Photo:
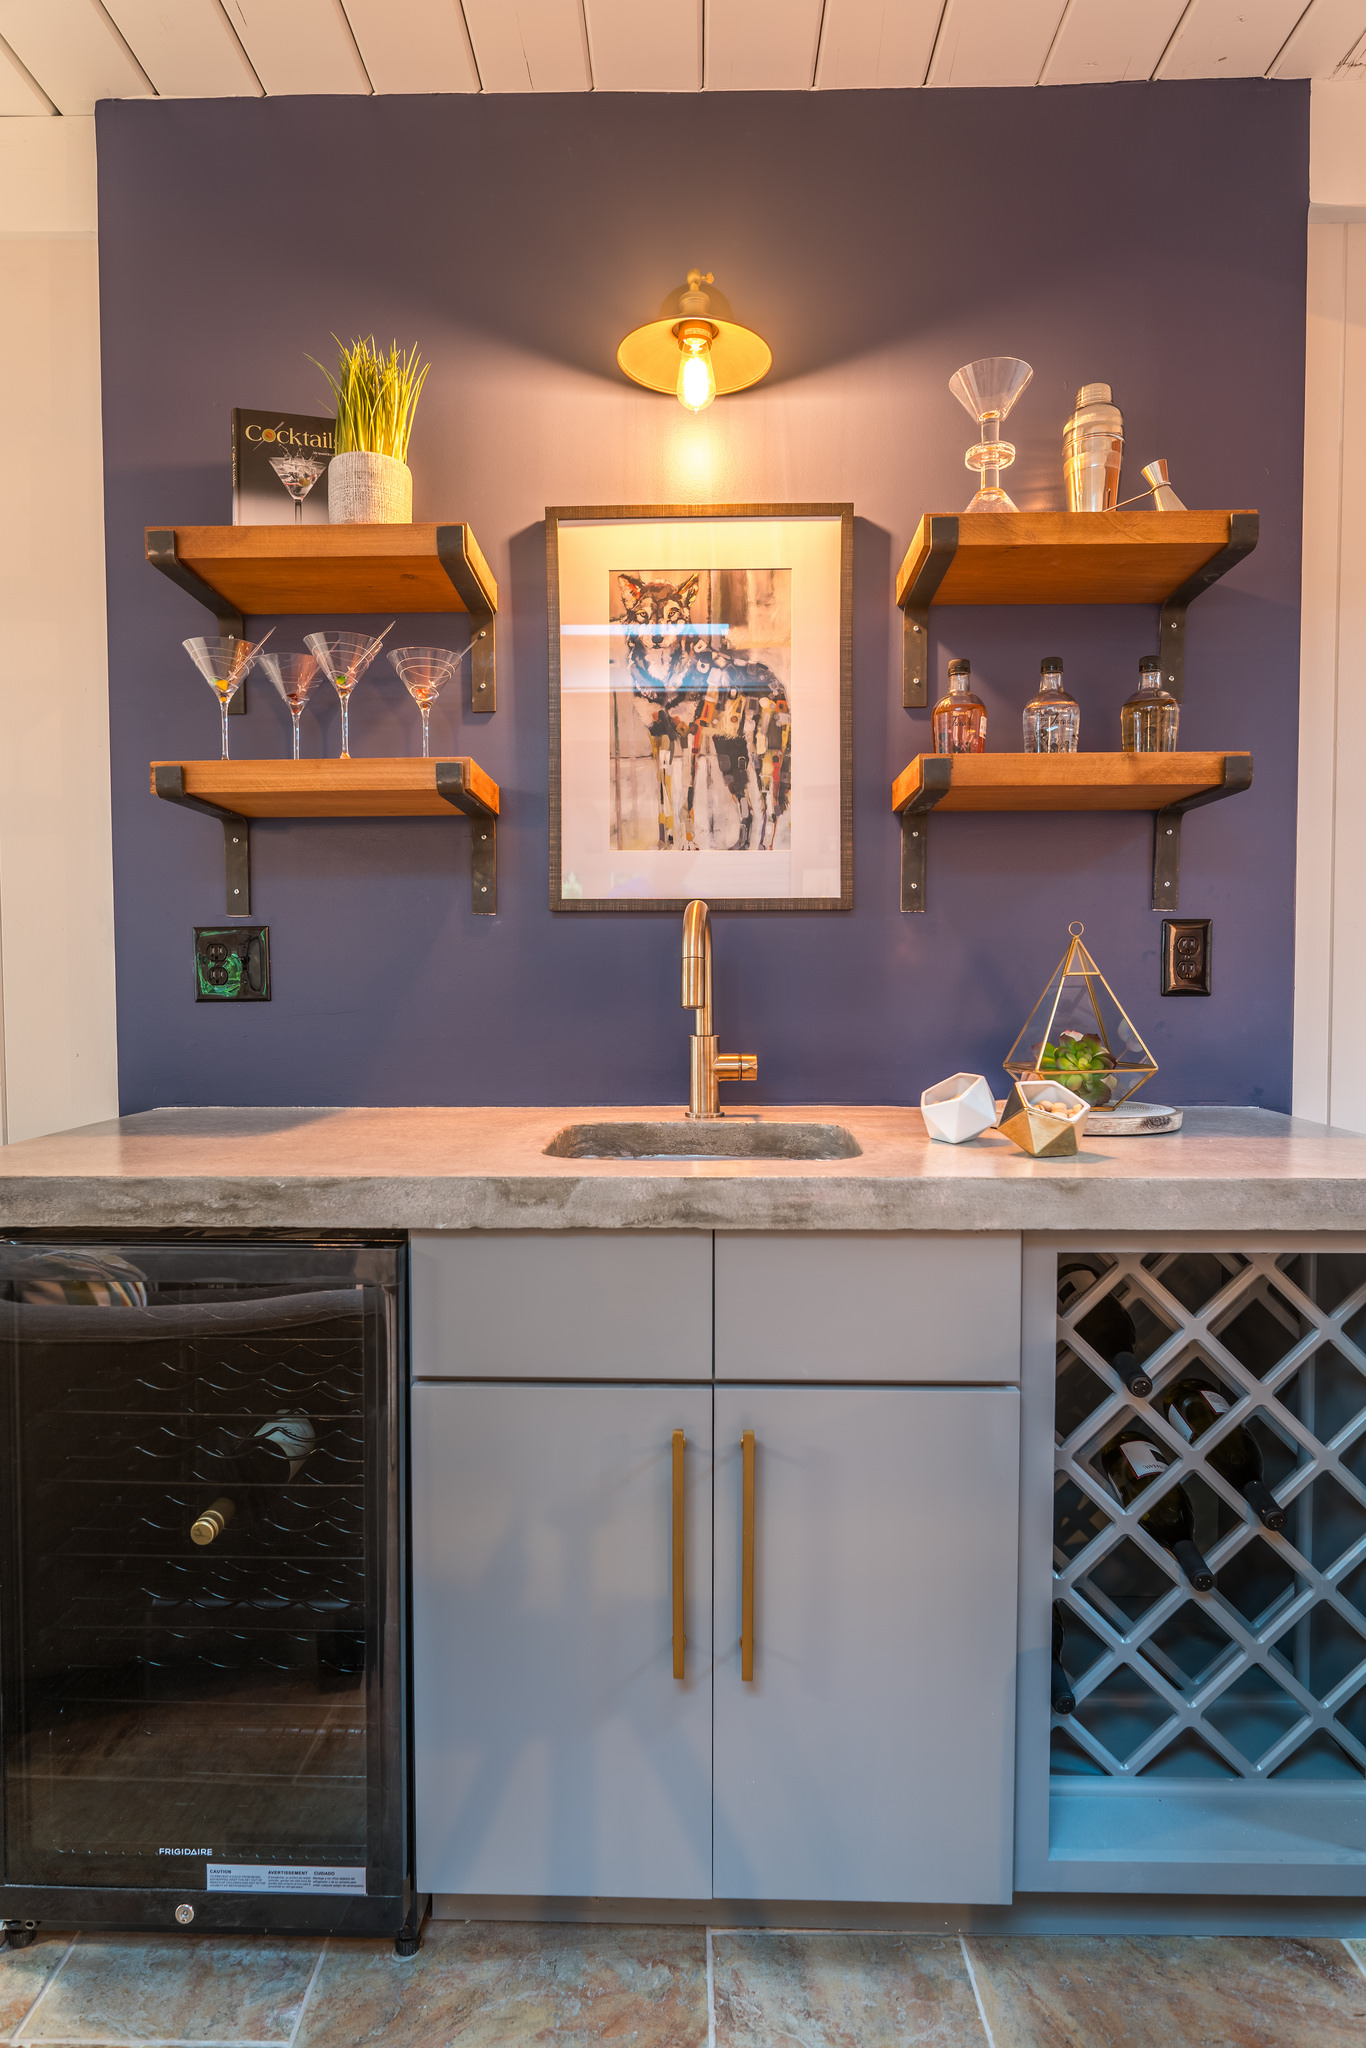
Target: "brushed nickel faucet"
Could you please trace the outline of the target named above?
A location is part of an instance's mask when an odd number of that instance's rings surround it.
[[[752,1054],[719,1054],[713,1024],[712,999],[712,949],[709,905],[696,899],[687,905],[683,918],[681,1006],[694,1011],[694,1025],[690,1043],[690,1099],[688,1117],[696,1120],[720,1118],[719,1085],[721,1081],[754,1081],[757,1077],[757,1056]]]

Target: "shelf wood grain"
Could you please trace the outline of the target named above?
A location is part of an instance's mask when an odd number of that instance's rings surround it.
[[[343,760],[199,761],[150,764],[151,793],[157,794],[157,769],[176,766],[182,770],[184,796],[246,818],[451,817],[454,811],[495,818],[500,811],[500,787],[470,757],[384,757]],[[446,779],[456,794],[444,797],[437,788],[437,766],[460,769],[461,775]]]
[[[948,788],[930,798],[935,812],[1158,811],[1225,787],[1227,763],[1251,763],[1248,755],[1216,752],[1140,754],[1086,753],[1044,755],[997,753],[917,756],[893,783],[892,809],[899,813],[925,804],[927,762],[935,763],[934,778],[948,774]]]
[[[244,616],[317,614],[325,616],[466,612],[489,617],[497,611],[498,586],[468,525],[459,522],[439,523],[318,526],[213,526],[147,527],[147,559],[184,584],[177,567]],[[175,537],[169,558],[164,539],[168,533]]]
[[[1106,604],[1163,603],[1229,545],[1233,514],[1226,510],[1169,513],[1138,508],[1098,513],[957,513],[957,545],[946,571],[926,601],[935,605]],[[932,553],[932,521],[947,515],[923,515],[897,577],[896,603],[905,605]]]

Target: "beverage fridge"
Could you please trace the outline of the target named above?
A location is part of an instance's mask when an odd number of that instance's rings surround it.
[[[10,1945],[24,1945],[37,1926],[336,1932],[394,1936],[400,1954],[416,1951],[423,1902],[413,1895],[407,1725],[405,1246],[399,1238],[172,1235],[45,1239],[29,1232],[0,1240],[0,1693],[4,1860],[0,1913]]]

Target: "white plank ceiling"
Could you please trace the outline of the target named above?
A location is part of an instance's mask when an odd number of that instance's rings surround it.
[[[89,113],[98,98],[391,93],[776,90],[1072,84],[1155,78],[1366,76],[1366,0],[0,0],[0,116]]]

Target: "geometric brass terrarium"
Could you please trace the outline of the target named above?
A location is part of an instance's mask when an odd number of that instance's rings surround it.
[[[1082,924],[1070,925],[1071,943],[1003,1063],[1005,1070],[1018,1079],[1048,1079],[1066,1086],[1094,1108],[1111,1108],[1127,1099],[1158,1072],[1155,1061],[1081,940]]]

